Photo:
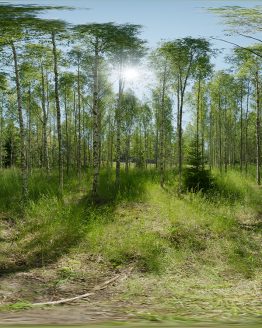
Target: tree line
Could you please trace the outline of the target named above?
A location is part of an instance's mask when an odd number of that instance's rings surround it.
[[[236,47],[228,60],[231,69],[216,71],[212,62],[217,53],[208,39],[187,37],[161,43],[156,50],[147,49],[146,41],[141,38],[142,26],[133,24],[97,23],[72,26],[62,21],[38,18],[38,13],[52,8],[35,6],[21,7],[0,5],[0,64],[0,168],[19,166],[21,171],[23,201],[28,198],[28,183],[31,172],[38,168],[48,176],[58,170],[60,195],[63,195],[64,174],[76,173],[80,182],[83,172],[89,170],[92,177],[92,198],[97,199],[100,169],[104,167],[115,169],[116,188],[120,183],[121,165],[127,174],[132,164],[141,169],[154,166],[160,172],[160,182],[163,187],[167,170],[176,168],[178,176],[178,192],[183,190],[183,173],[190,147],[195,149],[198,164],[202,169],[218,167],[221,173],[231,167],[237,167],[246,174],[250,167],[256,165],[256,180],[260,185],[261,147],[261,42],[245,48]],[[142,57],[147,62],[155,77],[155,86],[148,91],[151,100],[144,101],[138,98],[132,90],[125,87],[125,69],[140,62]],[[113,66],[116,71],[118,88],[115,92],[109,77]],[[184,125],[184,114],[190,111],[191,124]]]

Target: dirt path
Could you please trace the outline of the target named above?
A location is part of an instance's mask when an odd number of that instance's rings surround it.
[[[2,309],[0,312],[0,325],[28,324],[30,325],[73,324],[82,324],[95,322],[126,321],[135,317],[130,313],[128,304],[117,299],[116,284],[118,289],[122,281],[126,276],[127,272],[125,272],[115,275],[116,279],[111,283],[106,283],[112,279],[112,272],[109,280],[102,275],[96,279],[92,278],[83,280],[71,279],[59,280],[57,284],[54,284],[55,268],[53,267],[43,273],[38,268],[29,272],[17,273],[12,275],[0,278],[0,293]],[[65,299],[69,297],[73,297],[81,294],[88,290],[91,292],[90,298],[86,298],[63,304],[42,307],[38,306],[30,307],[25,301],[29,301],[33,304],[35,303]],[[48,271],[49,276],[45,275]],[[27,304],[30,308],[26,309]]]
[[[82,301],[81,303],[72,305],[51,307],[52,308],[38,309],[32,309],[15,312],[0,313],[0,325],[13,324],[31,324],[43,324],[47,325],[54,324],[66,325],[71,324],[82,324],[96,322],[125,321],[132,319],[133,315],[126,313],[127,309],[122,306],[114,306],[105,304],[101,304],[101,302],[93,302],[91,303]]]

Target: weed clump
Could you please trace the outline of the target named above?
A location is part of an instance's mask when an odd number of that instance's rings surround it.
[[[106,225],[99,224],[94,222],[94,226],[90,230],[87,236],[87,243],[92,251],[103,256],[103,258],[115,268],[121,267],[130,264],[134,264],[141,272],[150,272],[161,273],[163,262],[163,257],[167,249],[167,243],[159,238],[156,233],[144,231],[135,226],[127,229],[124,223],[121,224],[120,222]]]
[[[207,246],[206,240],[210,238],[210,233],[207,229],[203,229],[199,226],[198,225],[186,224],[178,223],[171,227],[169,235],[169,239],[174,246],[174,247],[179,249],[182,248],[189,249],[196,252],[205,250]]]

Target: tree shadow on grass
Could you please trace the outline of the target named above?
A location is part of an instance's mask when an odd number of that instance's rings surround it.
[[[262,222],[258,222],[254,223],[244,223],[240,224],[240,227],[245,230],[249,231],[262,233]]]
[[[80,242],[79,235],[76,239],[76,236],[71,236],[63,231],[62,233],[58,229],[57,236],[49,243],[42,242],[43,236],[35,235],[33,240],[31,240],[25,243],[22,254],[15,250],[15,257],[12,261],[4,263],[5,264],[0,263],[0,277],[6,275],[19,272],[26,271],[30,270],[35,268],[44,267],[56,262],[60,257],[69,253],[72,247],[76,246]],[[51,238],[54,236],[50,236]]]
[[[121,202],[125,202],[142,201],[147,195],[147,184],[158,179],[157,171],[140,171],[133,169],[127,174],[121,170],[120,185],[116,187],[114,171],[106,170],[101,172],[98,194],[98,198],[94,201],[89,194],[80,198],[64,202],[53,193],[47,191],[47,195],[40,197],[40,192],[43,188],[38,188],[34,198],[37,200],[33,202],[27,208],[25,217],[22,222],[18,222],[14,230],[16,230],[16,236],[13,242],[15,246],[9,245],[9,251],[13,253],[10,257],[12,260],[5,263],[0,261],[0,275],[4,275],[49,265],[56,262],[62,256],[67,254],[82,242],[90,228],[92,223],[98,221],[104,225],[114,220],[116,206]],[[46,190],[45,185],[41,178],[41,184],[44,184],[44,190]],[[51,186],[51,191],[56,189]],[[8,253],[5,258],[9,258]]]
[[[14,229],[14,239],[9,241],[9,244],[5,251],[6,262],[0,261],[0,276],[4,275],[32,269],[49,265],[56,262],[62,256],[68,254],[73,247],[77,247],[84,237],[88,224],[89,217],[83,207],[77,203],[71,204],[66,204],[56,198],[49,198],[45,197],[37,203],[32,205],[27,211],[27,215],[23,222],[18,222]]]

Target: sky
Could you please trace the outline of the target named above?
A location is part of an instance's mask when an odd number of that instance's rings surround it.
[[[161,40],[170,40],[187,36],[208,38],[212,36],[229,40],[244,46],[250,44],[250,39],[235,36],[225,37],[225,28],[220,17],[207,11],[209,7],[235,6],[240,6],[247,7],[262,6],[262,0],[182,0],[4,0],[0,0],[0,3],[21,5],[30,4],[67,6],[75,8],[74,10],[55,10],[49,11],[41,15],[46,18],[65,20],[73,24],[79,24],[95,22],[101,23],[106,22],[127,23],[142,24],[142,30],[141,37],[147,41],[150,48],[155,48]],[[231,46],[220,41],[212,41],[215,48],[225,48],[224,52],[215,59],[215,64],[217,69],[227,68],[224,60],[224,56],[230,53]],[[150,80],[150,75],[143,74],[146,80]],[[132,86],[132,81],[129,85]]]
[[[26,4],[51,5],[67,6],[75,8],[74,10],[60,10],[49,11],[42,15],[46,18],[57,19],[62,19],[74,24],[80,24],[94,22],[107,22],[142,24],[142,38],[147,39],[149,47],[156,47],[161,40],[169,40],[187,36],[198,37],[208,37],[212,36],[219,37],[224,37],[225,33],[223,24],[221,18],[207,11],[208,7],[235,6],[252,7],[258,5],[262,5],[262,0],[199,0],[97,0],[0,0],[0,3],[5,3],[25,5]],[[248,45],[251,41],[245,38],[235,36],[230,38],[230,41],[237,42],[242,45]],[[228,44],[217,41],[212,41],[217,48],[231,48]],[[216,59],[217,68],[224,68],[223,57],[222,55]]]
[[[148,41],[150,46],[156,46],[161,39],[172,39],[187,36],[199,37],[220,36],[224,35],[223,30],[224,28],[221,23],[221,19],[206,10],[210,7],[233,6],[237,5],[247,7],[252,7],[258,5],[262,5],[262,0],[236,0],[232,1],[228,0],[132,0],[4,0],[0,0],[0,3],[20,4],[57,5],[64,5],[76,8],[73,11],[69,10],[57,11],[59,10],[50,11],[44,15],[45,17],[62,19],[74,24],[78,24],[92,22],[101,22],[132,23],[144,25],[142,35]],[[248,41],[240,40],[243,42]]]

